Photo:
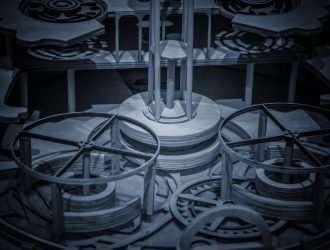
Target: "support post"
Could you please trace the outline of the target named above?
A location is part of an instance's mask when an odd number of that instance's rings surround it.
[[[207,41],[207,45],[206,58],[209,59],[210,59],[210,54],[212,34],[212,9],[209,9],[207,13],[208,17],[208,24]]]
[[[291,66],[290,75],[289,85],[288,96],[288,102],[290,103],[294,103],[295,101],[296,89],[298,77],[298,62],[292,62]]]
[[[284,166],[288,166],[286,167],[292,166],[293,155],[294,149],[294,142],[289,138],[290,139],[286,139],[285,151],[284,160]],[[282,182],[285,183],[289,183],[290,177],[288,174],[282,174]]]
[[[167,87],[166,104],[167,108],[171,109],[174,107],[174,103],[175,85],[175,61],[171,60],[168,60],[167,73]]]
[[[325,182],[325,178],[324,174],[316,174],[315,182],[314,187],[314,191],[313,210],[313,215],[315,223],[315,224],[323,229],[324,227],[324,193],[325,187],[324,189]]]
[[[119,29],[119,24],[120,18],[119,14],[115,13],[115,60],[117,64],[119,61],[119,34],[120,36]]]
[[[154,57],[154,31],[155,29],[153,19],[153,9],[154,1],[150,1],[150,8],[149,27],[149,55],[148,74],[148,89],[147,104],[149,104],[154,100],[155,82],[155,75],[154,68],[155,64]]]
[[[227,153],[223,151],[222,156],[222,172],[221,191],[221,198],[223,202],[232,200],[232,182],[233,166],[233,162],[228,153]]]
[[[20,161],[25,165],[29,167],[33,166],[32,165],[32,159],[31,142],[31,138],[29,137],[20,137],[19,140],[19,145]],[[23,186],[24,184],[25,188],[30,189],[32,185],[32,179],[30,175],[24,170],[22,170],[22,176]]]
[[[23,107],[28,108],[28,76],[26,71],[22,72],[20,79],[20,88],[21,104]]]
[[[138,20],[138,61],[142,61],[143,57],[142,52],[142,15],[139,15],[137,16]]]
[[[76,103],[75,86],[75,71],[74,69],[70,69],[68,70],[67,71],[67,80],[68,98],[68,112],[75,112],[76,110]]]
[[[193,49],[194,27],[194,1],[186,0],[188,9],[187,12],[187,18],[188,22],[187,27],[187,67],[186,78],[187,82],[186,87],[186,114],[189,120],[190,119],[192,118],[193,111],[192,108],[192,96],[193,74]]]
[[[154,79],[155,87],[155,121],[159,121],[161,114],[161,88],[160,84],[161,78],[160,57],[160,0],[155,0],[153,11],[153,18],[152,20],[154,29],[152,33],[154,34],[154,67],[155,81]]]
[[[244,102],[245,100],[245,106],[247,107],[252,105],[253,95],[254,74],[254,63],[249,63],[247,64],[246,79],[245,93],[245,97]]]
[[[260,110],[259,116],[258,133],[258,138],[265,137],[267,132],[267,116],[263,110]],[[259,143],[261,144],[257,144],[257,148],[256,157],[258,161],[263,162],[265,159],[265,143]]]
[[[61,189],[58,184],[54,183],[50,183],[51,189],[51,199],[52,219],[52,227],[53,237],[55,241],[58,241],[65,231],[64,217],[63,204]]]
[[[154,212],[154,206],[155,186],[156,166],[156,162],[154,162],[153,165],[149,166],[145,171],[144,180],[144,184],[143,203],[143,210],[144,214],[148,217],[152,216]]]
[[[119,139],[120,141],[119,134],[118,121],[115,120],[112,125],[111,130],[111,147],[117,149],[115,148],[119,148]],[[115,153],[111,154],[111,173],[112,175],[116,175],[120,173],[120,156],[117,154],[113,154]]]
[[[90,154],[91,156],[91,151],[87,147],[83,153],[82,160],[83,174],[83,178],[86,179],[90,178],[91,176],[91,169],[90,171],[91,165],[91,159]],[[84,196],[88,196],[90,193],[90,185],[83,185],[83,194]]]

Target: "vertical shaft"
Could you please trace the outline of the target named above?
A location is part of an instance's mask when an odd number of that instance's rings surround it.
[[[298,75],[298,62],[292,62],[290,73],[289,89],[288,92],[288,102],[290,103],[294,103],[295,101],[296,90]]]
[[[142,61],[142,56],[143,58],[142,51],[142,15],[138,15],[137,18],[138,16],[138,61]]]
[[[267,116],[263,110],[260,110],[259,116],[258,133],[258,138],[265,137],[267,132]],[[261,144],[257,144],[257,151],[256,156],[257,160],[261,162],[265,160],[265,143],[259,143]]]
[[[180,76],[180,99],[182,100],[186,100],[186,93],[187,73],[187,59],[181,61]],[[184,0],[183,3],[182,23],[182,41],[185,43],[187,43],[187,32],[188,16],[187,5],[188,1]]]
[[[208,25],[207,42],[207,50],[206,55],[207,59],[210,59],[210,54],[212,34],[212,11],[210,8],[208,11]]]
[[[90,158],[91,151],[87,149],[83,152],[82,166],[83,164],[83,178],[86,179],[90,178],[91,176],[91,156]],[[90,194],[90,185],[83,185],[83,195],[86,196]]]
[[[287,139],[286,142],[285,149],[284,162],[284,166],[288,166],[286,167],[292,166],[293,155],[294,145],[293,141],[289,139]],[[282,174],[282,182],[285,183],[289,183],[290,177],[288,174]]]
[[[27,108],[28,108],[28,77],[27,72],[22,72],[20,79],[20,85],[21,105]]]
[[[192,110],[192,95],[193,73],[193,49],[194,27],[194,1],[186,0],[184,1],[187,1],[188,16],[187,33],[188,31],[187,38],[187,72],[186,97],[186,114],[188,118],[189,120],[190,118],[191,120],[193,111]]]
[[[67,80],[68,98],[68,111],[71,112],[75,112],[76,110],[76,104],[75,87],[75,70],[71,69],[67,70]]]
[[[227,201],[232,200],[232,180],[233,168],[233,164],[232,160],[229,155],[225,152],[223,152],[222,157],[222,172],[221,191],[221,198],[223,201]]]
[[[118,121],[114,121],[112,125],[111,132],[111,147],[117,149],[115,148],[119,148],[119,134]],[[119,174],[120,172],[120,157],[118,154],[114,154],[114,152],[111,156],[111,174],[114,175]]]
[[[153,10],[153,21],[152,19],[154,30],[153,29],[154,39],[154,67],[155,81],[154,79],[155,87],[155,121],[159,121],[161,114],[161,89],[160,82],[161,78],[160,73],[161,75],[160,62],[160,0],[156,0],[154,1]]]
[[[54,183],[50,183],[51,189],[51,199],[52,219],[52,227],[53,237],[55,241],[59,240],[59,239],[63,234],[65,230],[64,219],[63,203],[61,190],[58,184]]]
[[[247,65],[246,78],[245,95],[245,106],[247,107],[252,105],[253,92],[254,74],[254,64],[252,63],[248,63]]]
[[[120,36],[119,31],[119,25],[120,17],[116,12],[115,17],[115,60],[118,64],[119,60],[119,34]]]
[[[153,215],[154,211],[154,206],[155,186],[156,166],[155,164],[157,163],[154,163],[154,164],[150,166],[145,170],[144,181],[144,185],[143,204],[143,210],[145,215],[149,216]]]
[[[175,61],[171,60],[168,60],[167,75],[167,87],[166,104],[167,108],[171,109],[174,107],[174,103],[175,85]]]
[[[154,82],[155,78],[154,67],[154,30],[155,30],[153,18],[153,12],[154,6],[153,8],[154,2],[155,1],[150,1],[150,8],[149,27],[149,55],[148,74],[148,89],[147,104],[150,104],[154,99]]]
[[[32,166],[32,161],[31,142],[31,138],[27,137],[20,137],[19,140],[19,147],[20,157],[20,161],[27,166],[30,167]],[[22,173],[22,177],[24,186],[27,188],[31,188],[32,182],[30,175],[25,171],[23,169]]]

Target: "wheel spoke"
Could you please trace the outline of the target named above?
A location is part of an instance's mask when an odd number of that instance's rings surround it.
[[[84,148],[80,148],[78,152],[72,156],[68,162],[60,169],[58,170],[54,176],[57,177],[64,173],[81,155],[84,151],[85,150]]]
[[[294,141],[295,145],[297,145],[302,152],[317,166],[322,166],[322,164],[311,152],[310,153],[302,143],[301,145],[301,142],[295,138]]]
[[[98,151],[105,152],[113,154],[118,154],[120,155],[132,157],[144,159],[148,160],[152,158],[153,155],[143,153],[139,152],[138,153],[125,150],[108,147],[101,146],[95,145],[94,148],[94,150]]]
[[[35,139],[52,142],[62,144],[78,147],[78,142],[61,138],[54,137],[38,134],[31,132],[26,131],[22,131],[20,134],[20,135],[29,137],[33,139]]]
[[[282,135],[280,135],[278,136],[263,137],[259,138],[245,140],[234,142],[227,143],[227,146],[232,147],[238,147],[252,145],[262,143],[272,142],[281,140],[285,137]]]
[[[265,105],[261,105],[262,109],[269,118],[283,131],[286,131],[287,129],[270,111]]]
[[[210,205],[215,206],[217,205],[217,201],[201,197],[192,195],[190,194],[179,194],[178,197],[178,199],[182,199],[183,200],[196,202]]]
[[[326,128],[328,129],[323,129],[315,130],[311,131],[299,132],[299,136],[300,138],[303,137],[316,136],[330,134],[330,128]]]
[[[116,116],[114,114],[111,118],[107,119],[101,127],[101,128],[96,131],[95,134],[91,135],[89,136],[91,136],[90,140],[94,141],[105,132],[107,128],[108,130],[108,128],[113,122]]]

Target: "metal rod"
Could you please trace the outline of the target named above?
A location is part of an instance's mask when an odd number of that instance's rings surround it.
[[[70,69],[68,70],[67,71],[67,79],[68,97],[68,112],[75,112],[76,110],[76,104],[75,87],[75,71],[74,69]]]
[[[22,72],[22,73],[20,77],[20,91],[21,101],[21,105],[27,108],[28,108],[28,79],[27,72]]]
[[[84,151],[85,150],[84,148],[80,148],[78,152],[73,155],[66,164],[59,169],[54,175],[56,177],[60,176],[61,175],[76,161]]]
[[[155,186],[156,166],[156,162],[153,162],[155,163],[145,170],[144,180],[144,184],[143,203],[143,210],[144,214],[148,216],[152,216],[154,212],[154,206]]]
[[[260,110],[259,112],[259,116],[258,133],[258,138],[265,137],[266,137],[267,131],[267,116],[263,110]],[[265,160],[265,144],[263,143],[259,143],[261,144],[257,144],[257,151],[256,156],[257,160],[261,162]]]
[[[52,207],[51,205],[52,211],[52,231],[54,240],[59,240],[61,236],[62,236],[65,230],[64,218],[63,203],[61,190],[57,183],[52,183],[50,184],[51,188],[51,201]]]
[[[120,137],[118,125],[118,121],[115,121],[112,126],[111,131],[111,147],[115,149],[118,148],[119,148],[120,141]],[[120,156],[117,154],[111,154],[111,172],[114,176],[115,175],[120,173]]]
[[[294,103],[295,101],[296,90],[298,75],[298,62],[292,62],[291,66],[290,77],[289,83],[288,98],[288,102],[290,103]]]
[[[231,142],[227,143],[227,146],[230,147],[240,147],[244,146],[257,144],[262,143],[278,141],[283,139],[283,135],[278,135],[280,136],[274,136],[264,137],[253,139],[249,139],[235,142]]]
[[[142,61],[142,16],[140,15],[137,16],[138,20],[138,61]]]
[[[287,139],[286,142],[285,150],[284,161],[284,166],[288,167],[292,166],[293,155],[294,149],[294,144],[293,140],[289,139]],[[282,182],[285,183],[289,183],[290,179],[290,175],[286,174],[282,174]]]
[[[154,64],[154,32],[153,32],[155,29],[153,19],[153,12],[154,6],[153,8],[154,1],[150,1],[150,8],[149,27],[149,55],[148,74],[148,89],[147,104],[150,104],[154,99],[154,83],[155,79]]]
[[[120,17],[116,12],[115,14],[115,60],[118,64],[119,60],[119,34],[120,36],[119,31],[119,25]]]
[[[100,137],[98,136],[101,136],[110,126],[113,122],[116,117],[114,114],[113,116],[105,121],[105,122],[97,132],[89,139],[93,141],[94,141]]]
[[[183,42],[187,42],[187,34],[188,30],[187,32],[188,16],[188,2],[187,0],[183,0],[183,5],[182,22],[182,40]]]
[[[73,141],[61,138],[53,137],[45,135],[39,134],[34,133],[29,131],[23,131],[22,130],[21,135],[32,138],[45,141],[52,142],[60,144],[68,145],[78,147],[78,142]]]
[[[313,212],[314,220],[315,224],[322,228],[324,227],[324,199],[325,187],[324,189],[325,181],[325,175],[323,174],[316,174],[315,182],[314,187],[314,193],[313,208]]]
[[[161,26],[162,30],[161,35],[161,39],[164,40],[166,39],[166,11],[164,8],[161,15]]]
[[[82,161],[82,165],[83,177],[85,179],[89,179],[91,176],[91,157],[91,150],[86,149],[83,153]],[[90,185],[83,185],[83,194],[84,196],[88,196],[90,193]]]
[[[252,105],[253,93],[254,74],[254,63],[249,63],[247,64],[246,75],[246,80],[245,93],[245,97],[244,102],[245,100],[245,106],[247,107]]]
[[[210,59],[211,40],[212,39],[211,34],[212,36],[212,11],[210,8],[207,13],[208,17],[208,24],[207,41],[207,50],[206,55],[207,59]]]
[[[168,60],[167,71],[167,87],[166,104],[167,108],[171,109],[174,107],[174,103],[175,85],[175,61],[172,60]]]
[[[233,162],[229,155],[225,152],[223,150],[222,157],[222,172],[221,191],[221,197],[222,201],[227,201],[232,200],[232,182],[233,166]]]
[[[186,27],[188,33],[187,36],[187,72],[186,97],[186,114],[189,120],[190,119],[192,118],[193,109],[192,111],[192,96],[193,74],[193,49],[194,27],[194,1],[186,0],[185,1],[187,2],[188,10],[188,23]]]
[[[19,140],[19,145],[20,161],[27,166],[30,167],[32,166],[32,161],[31,142],[31,138],[27,137],[20,137]],[[31,188],[32,184],[32,180],[31,177],[26,171],[22,170],[22,178],[24,186],[28,189]]]
[[[161,79],[160,56],[160,0],[155,0],[153,8],[153,17],[152,21],[154,26],[153,35],[154,33],[154,58],[155,90],[155,121],[159,121],[161,114],[161,88],[160,83]]]
[[[181,61],[180,76],[180,99],[185,101],[186,84],[187,78],[187,60],[185,59]]]

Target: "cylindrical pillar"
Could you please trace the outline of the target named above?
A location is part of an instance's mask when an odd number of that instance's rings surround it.
[[[168,60],[167,73],[167,87],[166,104],[167,108],[171,109],[174,107],[174,103],[175,85],[175,61],[171,60]]]
[[[192,96],[193,74],[193,50],[194,28],[194,1],[186,0],[184,1],[187,2],[188,16],[188,23],[186,27],[188,33],[187,36],[187,69],[186,76],[187,74],[186,81],[187,79],[186,88],[186,114],[189,120],[190,118],[191,120],[193,111],[192,108]]]
[[[31,138],[27,137],[20,137],[19,140],[19,145],[20,161],[25,165],[29,167],[33,166],[32,165],[32,161],[31,142]],[[31,188],[32,184],[32,179],[31,177],[26,171],[22,170],[22,180],[24,185],[27,189]]]
[[[292,62],[291,66],[290,77],[289,85],[288,96],[288,102],[290,103],[294,103],[295,101],[296,89],[298,77],[298,62]]]
[[[253,63],[249,63],[247,64],[246,75],[246,80],[245,93],[245,97],[244,102],[245,100],[245,106],[247,107],[252,105],[253,96],[253,92],[254,74],[254,65]]]
[[[51,200],[52,220],[52,231],[54,240],[57,241],[63,234],[65,230],[64,218],[63,203],[61,189],[58,184],[54,183],[50,183],[51,189]]]
[[[68,98],[68,112],[75,112],[76,110],[76,103],[75,86],[75,71],[74,69],[70,69],[68,70],[67,71],[67,80]]]
[[[222,155],[222,170],[221,189],[221,199],[224,201],[228,201],[232,200],[232,182],[233,166],[233,162],[229,155],[225,152],[223,152]]]
[[[267,116],[263,110],[260,110],[259,116],[258,133],[258,138],[265,137],[267,132]],[[256,159],[261,162],[265,160],[265,143],[259,143],[261,144],[257,144],[257,146]]]
[[[90,178],[91,176],[91,151],[87,149],[85,149],[85,151],[83,153],[82,158],[83,174],[83,178],[86,179]],[[83,194],[84,196],[88,196],[90,193],[90,185],[83,185]]]
[[[145,170],[144,181],[144,185],[143,204],[143,210],[144,214],[148,217],[153,215],[154,211],[154,204],[155,188],[156,164],[155,162],[154,164]]]
[[[120,144],[119,130],[118,125],[118,121],[114,121],[111,128],[111,147],[117,149],[115,148],[119,148]],[[114,175],[119,174],[120,172],[121,165],[120,164],[120,156],[117,154],[112,153],[111,156],[111,174]]]
[[[160,86],[161,78],[160,57],[160,0],[155,0],[154,3],[153,8],[152,21],[154,29],[153,28],[154,40],[154,72],[155,76],[154,80],[155,88],[155,121],[159,121],[161,114],[161,84]]]

